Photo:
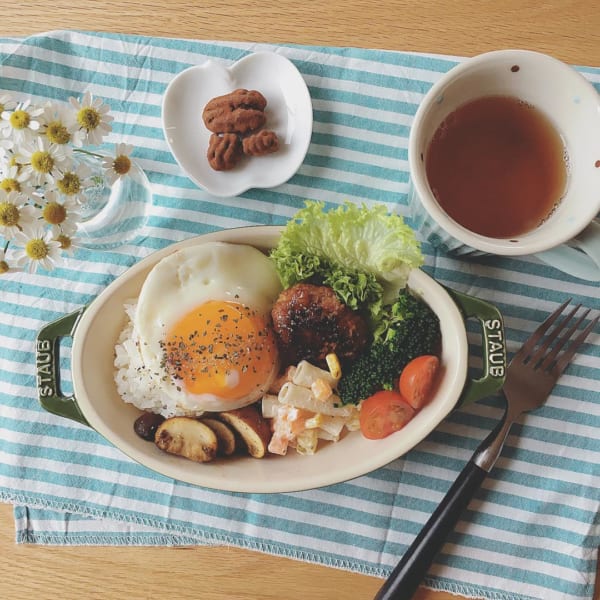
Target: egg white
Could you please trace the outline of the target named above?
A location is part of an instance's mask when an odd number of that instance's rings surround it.
[[[189,394],[168,375],[163,364],[163,342],[168,331],[188,312],[210,300],[235,302],[246,305],[261,315],[267,316],[282,287],[274,266],[270,259],[258,250],[250,246],[220,242],[213,242],[187,247],[177,251],[158,262],[148,274],[142,286],[134,316],[133,323],[139,342],[139,348],[144,362],[150,372],[154,373],[165,393],[176,401],[180,408],[193,412],[232,410],[258,400],[257,394],[235,400],[221,398],[212,394]],[[275,363],[270,379],[276,375],[277,366]]]

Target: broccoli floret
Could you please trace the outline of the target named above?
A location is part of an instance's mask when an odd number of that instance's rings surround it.
[[[355,403],[370,396],[378,390],[394,388],[401,371],[410,360],[424,354],[438,354],[441,337],[438,317],[426,303],[406,291],[402,291],[397,300],[390,308],[390,317],[387,322],[387,328],[380,332],[369,348],[350,365],[346,366],[338,385],[338,394],[344,404]]]

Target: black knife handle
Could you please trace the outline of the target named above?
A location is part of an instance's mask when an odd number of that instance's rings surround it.
[[[445,542],[449,534],[455,527],[461,515],[478,489],[488,473],[471,460],[459,475],[439,505],[403,557],[378,592],[374,600],[410,600],[426,574],[435,557]]]

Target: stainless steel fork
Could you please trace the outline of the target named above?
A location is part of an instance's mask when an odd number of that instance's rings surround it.
[[[577,350],[599,321],[600,315],[595,317],[584,329],[579,329],[589,313],[589,308],[576,318],[581,305],[577,305],[564,315],[565,308],[571,303],[569,299],[542,323],[514,356],[507,370],[503,391],[507,402],[503,418],[489,436],[479,446],[438,507],[377,594],[374,600],[410,600],[436,555],[479,487],[496,462],[512,425],[523,413],[539,407],[545,402],[555,384]],[[553,330],[543,339],[553,325]]]

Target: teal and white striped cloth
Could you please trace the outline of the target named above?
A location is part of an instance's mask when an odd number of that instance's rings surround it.
[[[106,145],[125,140],[135,146],[134,156],[148,174],[154,192],[147,237],[138,243],[110,251],[80,250],[56,271],[34,275],[9,274],[0,278],[0,500],[15,504],[16,540],[21,543],[147,545],[228,544],[382,577],[386,576],[430,515],[473,451],[501,417],[501,398],[490,398],[452,414],[439,428],[407,455],[372,473],[349,482],[300,493],[265,495],[220,492],[175,482],[135,464],[90,429],[45,412],[37,404],[33,343],[39,327],[93,300],[118,275],[149,252],[188,237],[223,228],[255,224],[283,224],[308,198],[334,205],[347,200],[370,203],[381,202],[405,214],[408,181],[407,144],[411,121],[424,92],[461,58],[373,50],[197,41],[58,31],[21,40],[0,39],[0,92],[9,91],[22,98],[67,100],[88,90],[110,103],[115,122]],[[591,599],[600,533],[600,335],[595,333],[555,388],[547,404],[514,428],[501,458],[433,565],[425,583],[432,588],[492,599]],[[227,65],[256,50],[276,51],[293,60],[308,84],[314,107],[314,131],[308,153],[296,176],[276,189],[250,190],[238,198],[218,199],[197,188],[177,166],[163,137],[160,118],[162,93],[175,74],[210,57]],[[549,312],[568,296],[596,310],[600,308],[600,287],[571,278],[533,259],[457,259],[439,254],[425,244],[426,271],[445,284],[495,303],[503,311],[510,354]],[[600,89],[600,68],[577,68]],[[469,332],[475,358],[480,347],[477,333]],[[68,364],[61,375],[68,381]]]

